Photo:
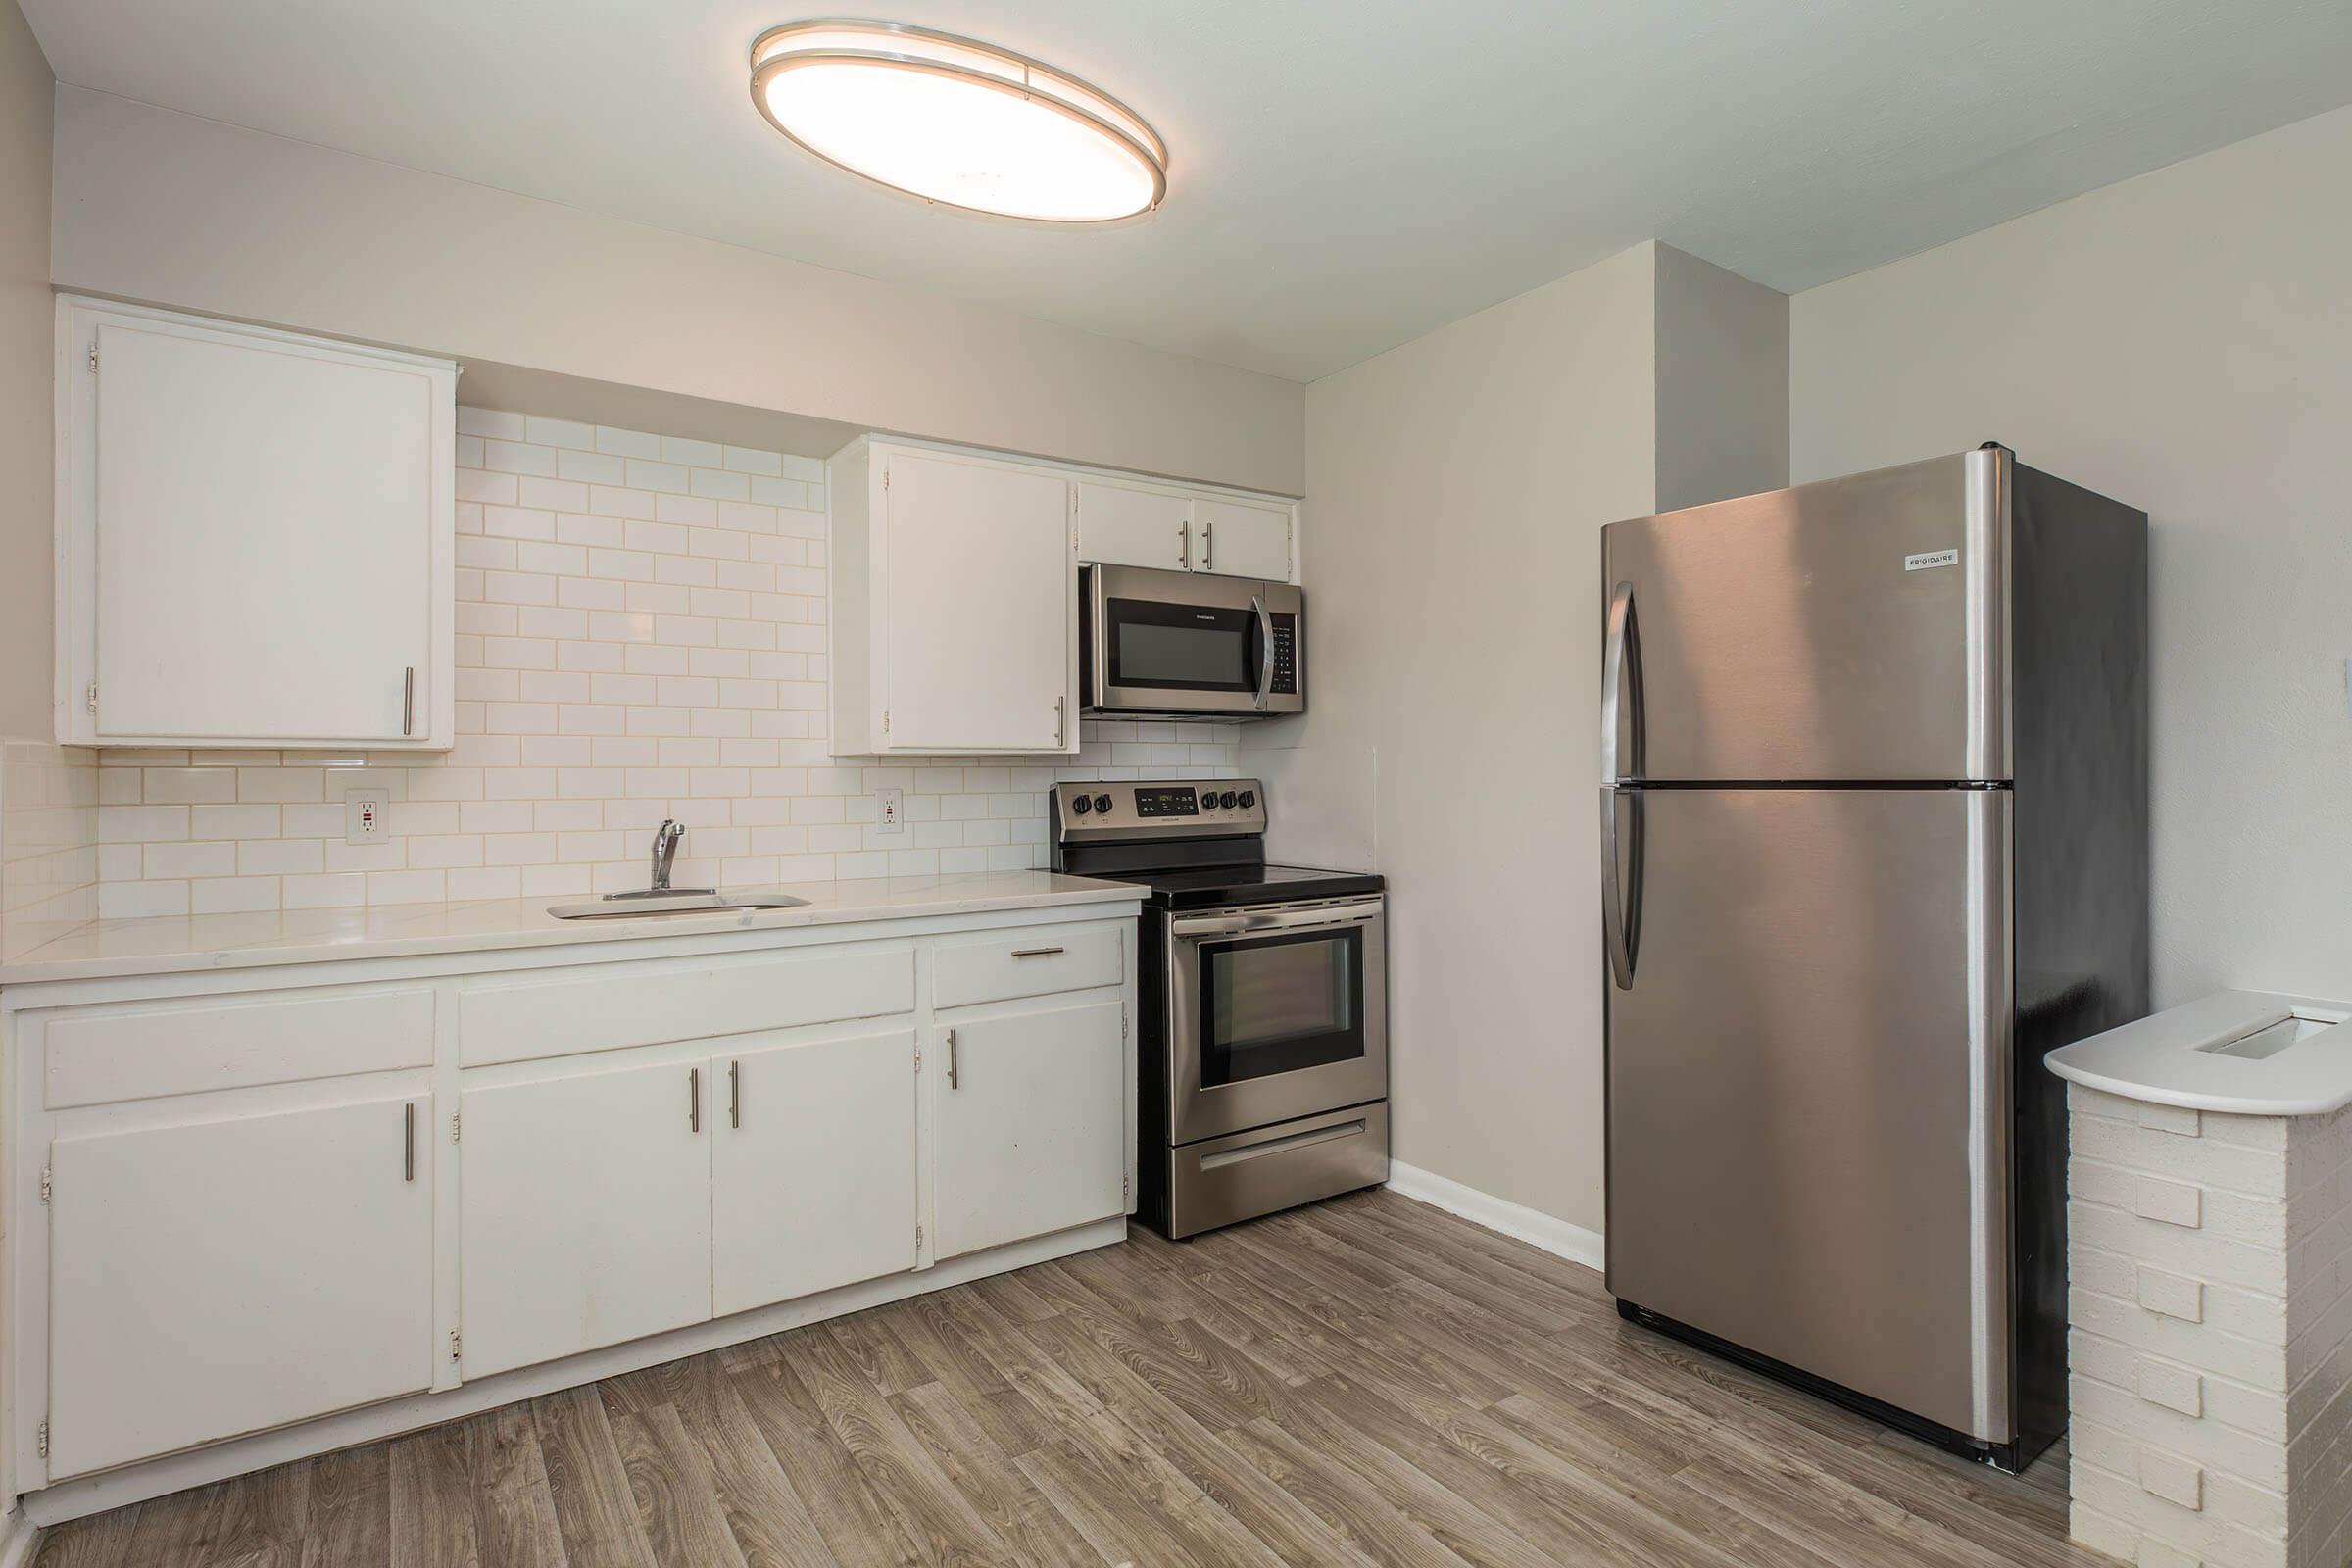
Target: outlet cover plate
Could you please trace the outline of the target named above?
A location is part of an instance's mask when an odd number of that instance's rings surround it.
[[[388,836],[386,816],[388,806],[388,792],[380,789],[356,789],[346,793],[346,843],[355,846],[378,843]]]
[[[875,790],[877,813],[875,831],[880,834],[899,834],[905,831],[903,791],[895,786]]]

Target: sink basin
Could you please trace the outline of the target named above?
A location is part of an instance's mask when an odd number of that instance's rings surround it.
[[[737,910],[802,907],[811,901],[788,894],[756,892],[739,894],[704,891],[686,891],[666,894],[625,894],[601,899],[549,906],[548,913],[562,919],[642,918]]]

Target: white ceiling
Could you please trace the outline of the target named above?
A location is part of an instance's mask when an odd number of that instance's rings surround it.
[[[824,12],[755,0],[21,0],[63,81],[1295,378],[1321,376],[1648,237],[1658,237],[1785,291],[1820,283],[2352,100],[2352,3],[2324,0],[895,0],[875,14],[979,36],[1074,70],[1150,119],[1171,146],[1171,192],[1159,213],[1109,228],[1049,229],[956,214],[871,187],[803,155],[764,125],[748,101],[746,49],[767,25]]]

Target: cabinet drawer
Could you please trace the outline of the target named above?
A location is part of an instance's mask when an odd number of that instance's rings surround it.
[[[992,933],[983,939],[942,941],[936,952],[934,1006],[943,1008],[1120,984],[1124,977],[1123,963],[1125,921],[1053,926]]]
[[[297,992],[194,1003],[63,1013],[46,1019],[44,1103],[50,1109],[430,1065],[433,1054],[434,991],[415,985],[392,990]]]
[[[470,982],[459,998],[461,1065],[472,1066],[908,1012],[914,1001],[912,949],[894,942],[788,953],[637,961]]]

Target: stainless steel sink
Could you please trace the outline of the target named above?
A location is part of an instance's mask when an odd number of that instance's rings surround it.
[[[671,893],[632,893],[612,895],[597,900],[548,906],[548,913],[561,919],[596,919],[640,918],[738,910],[788,908],[807,906],[810,900],[787,894],[768,892],[730,893],[708,891],[683,891]]]

